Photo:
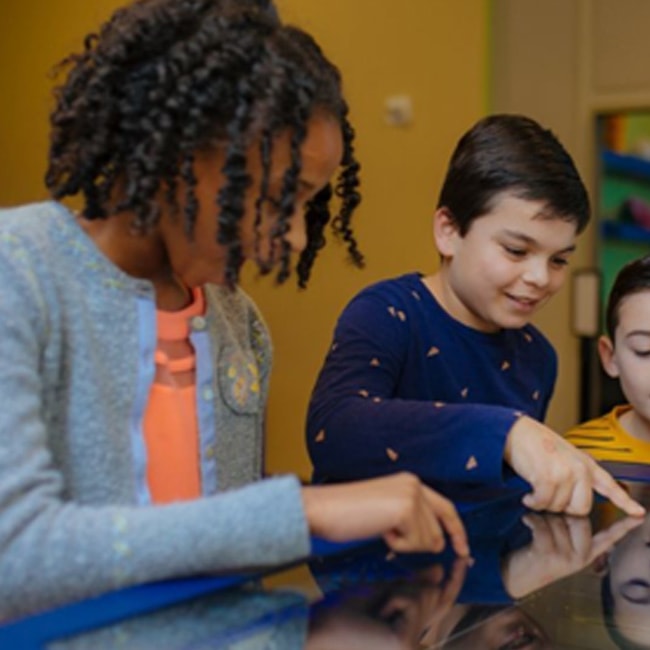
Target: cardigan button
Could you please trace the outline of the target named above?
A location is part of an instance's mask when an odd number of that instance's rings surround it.
[[[192,318],[191,323],[192,328],[196,331],[201,331],[205,330],[207,325],[206,320],[203,316],[199,315]]]

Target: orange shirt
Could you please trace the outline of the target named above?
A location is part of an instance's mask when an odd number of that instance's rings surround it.
[[[204,314],[205,304],[202,289],[193,289],[193,301],[188,307],[176,312],[157,311],[158,342],[155,355],[156,373],[145,412],[143,425],[147,456],[147,479],[152,501],[158,504],[197,498],[201,495],[199,437],[196,408],[195,352],[189,340],[191,317]]]

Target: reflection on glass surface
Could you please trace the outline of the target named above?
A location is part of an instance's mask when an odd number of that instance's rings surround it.
[[[436,564],[407,577],[390,579],[384,582],[377,582],[371,586],[356,585],[326,597],[312,608],[310,631],[306,648],[310,650],[329,650],[335,648],[374,648],[379,649],[416,648],[436,642],[440,639],[446,620],[453,608],[465,578],[467,567],[467,560],[456,560],[446,575],[444,566]]]
[[[549,649],[553,647],[549,637],[539,624],[521,608],[515,607],[499,609],[477,606],[457,607],[456,616],[462,615],[456,626],[450,633],[446,642],[441,645],[434,645],[429,647],[443,647],[447,649],[468,650],[478,649],[487,650],[538,650]]]
[[[341,598],[336,608],[318,607],[312,614],[306,650],[333,650],[337,648],[370,648],[382,650],[400,650],[434,648],[457,648],[489,650],[541,649],[550,648],[549,639],[538,623],[516,606],[506,604],[480,605],[456,602],[466,570],[464,561],[456,561],[447,580],[440,581],[441,567],[437,565],[410,580],[396,581],[375,589],[363,599],[362,590]]]
[[[466,521],[475,558],[469,563],[446,556],[394,556],[377,547],[357,556],[312,562],[312,570],[326,596],[312,607],[308,650],[323,650],[337,648],[458,648],[494,650],[541,649],[555,647],[543,626],[517,602],[545,586],[579,572],[609,551],[613,546],[641,524],[641,520],[631,518],[617,519],[593,531],[590,519],[526,513],[511,504],[507,509],[482,511],[479,518]]]
[[[611,637],[619,648],[646,649],[650,648],[650,518],[646,517],[643,525],[634,530],[611,551],[603,567],[601,590],[604,620]]]
[[[561,647],[611,650],[617,648],[650,648],[650,520],[625,518],[609,503],[600,503],[591,519],[526,512],[517,499],[499,501],[464,513],[473,556],[470,561],[457,559],[449,549],[438,555],[394,555],[381,541],[340,553],[313,558],[308,565],[273,577],[265,590],[260,583],[223,591],[69,639],[61,639],[47,646],[50,650],[107,649],[203,650],[209,648],[228,648],[232,650],[325,650],[344,649],[401,650],[434,648],[480,650],[540,650]],[[648,504],[650,493],[637,486],[635,497]]]

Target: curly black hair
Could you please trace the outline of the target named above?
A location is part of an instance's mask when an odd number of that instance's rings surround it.
[[[298,285],[305,287],[318,251],[325,245],[324,229],[330,220],[329,203],[333,193],[341,199],[338,215],[331,221],[334,232],[345,241],[351,260],[358,266],[364,264],[351,228],[351,216],[359,201],[359,165],[354,156],[354,132],[348,120],[348,108],[342,95],[340,74],[310,35],[295,27],[282,24],[270,0],[140,0],[117,11],[97,34],[86,36],[83,52],[70,55],[59,64],[56,71],[68,70],[66,79],[55,91],[56,105],[51,117],[52,130],[46,183],[54,199],[83,193],[85,218],[102,219],[127,209],[135,214],[133,226],[143,233],[152,228],[160,217],[160,190],[173,211],[178,212],[177,191],[179,179],[186,189],[183,207],[185,232],[192,237],[199,204],[195,194],[194,154],[200,149],[221,144],[225,148],[224,183],[218,194],[218,242],[227,248],[226,283],[235,285],[243,259],[238,226],[244,211],[244,195],[251,181],[246,169],[246,148],[257,138],[260,142],[263,170],[261,193],[256,203],[258,225],[267,196],[269,168],[274,137],[287,129],[291,135],[291,163],[284,176],[277,225],[271,237],[279,261],[278,282],[283,282],[291,273],[290,249],[284,238],[293,211],[301,165],[300,147],[306,135],[307,123],[316,109],[327,111],[340,122],[344,148],[341,171],[334,187],[326,187],[311,200],[306,210],[307,245],[297,263]],[[110,203],[119,182],[121,201]],[[258,259],[261,272],[271,271]]]

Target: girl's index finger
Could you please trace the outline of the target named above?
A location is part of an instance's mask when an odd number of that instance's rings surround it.
[[[427,488],[425,491],[425,496],[433,512],[440,521],[443,527],[451,539],[452,546],[459,557],[468,557],[470,554],[470,550],[466,531],[463,523],[453,503],[444,497]]]

